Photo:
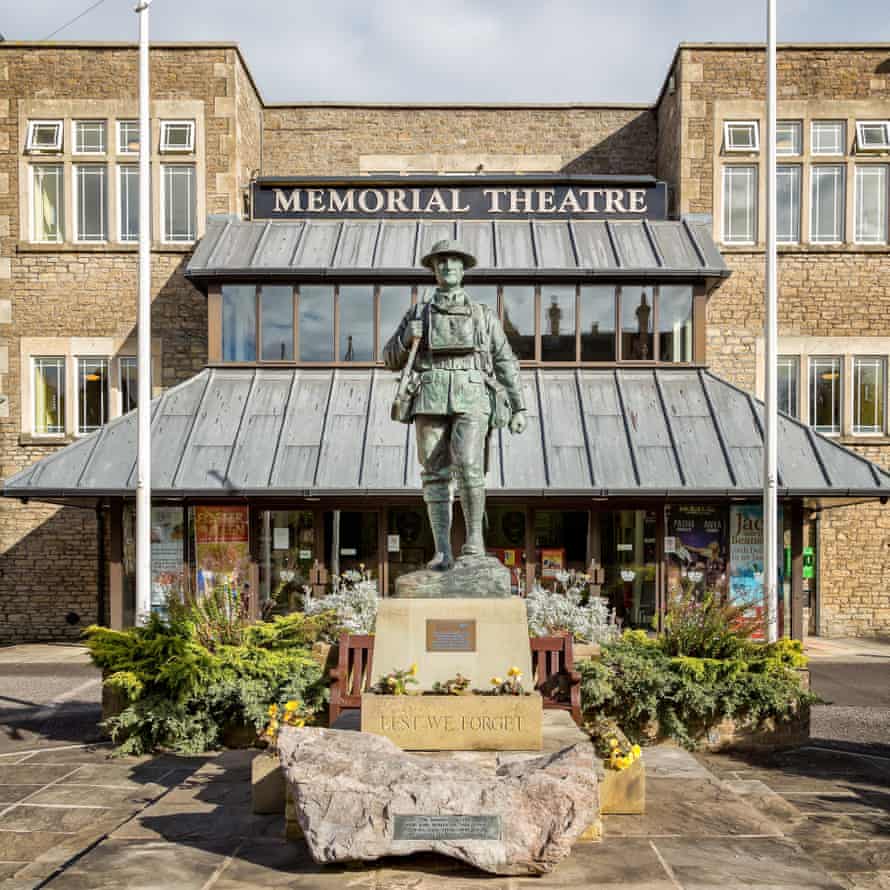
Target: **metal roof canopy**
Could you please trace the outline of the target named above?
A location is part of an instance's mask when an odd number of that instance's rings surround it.
[[[527,370],[522,373],[529,427],[520,437],[498,430],[492,437],[488,486],[492,496],[609,498],[759,498],[762,493],[762,402],[705,370],[684,368]],[[397,384],[397,376],[383,369],[205,369],[152,401],[152,495],[157,498],[372,496],[418,495],[421,487],[413,429],[390,420],[390,406]],[[88,505],[109,497],[134,495],[136,416],[133,411],[5,480],[3,496]],[[814,505],[890,497],[890,473],[788,416],[780,415],[779,495],[806,498]]]
[[[212,281],[271,278],[343,280],[349,278],[382,279],[414,279],[430,275],[419,262],[434,242],[447,237],[461,239],[476,256],[479,265],[467,274],[467,281],[548,279],[669,280],[704,281],[711,287],[730,275],[706,223],[692,219],[613,221],[589,219],[464,220],[338,219],[267,221],[214,216],[208,219],[207,230],[186,267],[186,277],[203,286]]]

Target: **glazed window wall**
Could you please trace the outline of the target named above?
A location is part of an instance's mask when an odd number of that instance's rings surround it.
[[[695,317],[692,284],[613,284],[577,285],[573,283],[492,285],[469,283],[467,289],[473,299],[486,307],[499,318],[515,355],[521,362],[545,365],[608,364],[619,362],[691,363],[701,359],[695,355],[695,328],[704,321]],[[303,364],[343,364],[371,366],[382,361],[385,346],[410,307],[431,292],[426,286],[406,284],[232,284],[220,287],[218,324],[221,334],[215,350],[221,362],[285,362]]]

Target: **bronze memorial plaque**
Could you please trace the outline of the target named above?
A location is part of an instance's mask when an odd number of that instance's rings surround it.
[[[459,815],[455,814],[441,815],[407,815],[395,814],[393,840],[427,840],[438,841],[461,840],[501,840],[501,818],[497,815]]]
[[[426,652],[476,652],[476,620],[467,620],[427,619],[426,624]]]

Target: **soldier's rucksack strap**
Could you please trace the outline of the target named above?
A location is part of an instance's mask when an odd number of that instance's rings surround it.
[[[480,303],[473,302],[472,308],[474,323],[474,331],[475,347],[478,354],[481,368],[487,374],[493,374],[493,366],[488,339],[488,321],[486,315],[486,308]]]

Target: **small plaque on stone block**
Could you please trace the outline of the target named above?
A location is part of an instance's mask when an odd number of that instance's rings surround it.
[[[394,840],[433,841],[468,840],[501,840],[501,817],[497,815],[403,815],[395,814],[394,819]]]
[[[476,652],[476,620],[450,620],[426,619],[426,652]]]

